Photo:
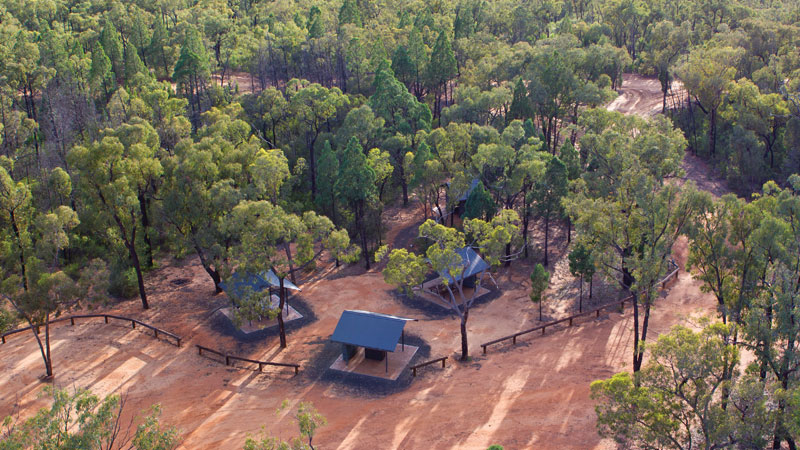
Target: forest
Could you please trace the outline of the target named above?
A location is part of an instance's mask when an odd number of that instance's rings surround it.
[[[370,270],[380,266],[386,283],[407,290],[423,281],[429,260],[437,272],[450,273],[454,250],[468,244],[481,252],[496,270],[516,259],[535,261],[543,292],[552,268],[550,242],[558,235],[569,241],[571,273],[583,282],[600,277],[635,298],[630,371],[591,384],[600,436],[640,448],[795,448],[800,434],[800,77],[800,3],[794,0],[179,0],[1,0],[0,17],[0,332],[21,326],[48,327],[50,320],[71,311],[137,298],[143,310],[153,308],[145,280],[172,259],[197,258],[217,291],[236,269],[275,272],[282,285],[326,258]],[[701,331],[679,328],[660,336],[648,335],[650,312],[658,302],[660,279],[672,269],[673,244],[681,238],[689,241],[687,269],[717,301],[717,313]],[[622,74],[636,74],[659,82],[661,95],[656,109],[640,116],[606,110],[625,83]],[[419,209],[424,220],[413,251],[387,246],[387,209]],[[719,197],[686,180],[688,153],[720,177],[732,193]],[[450,293],[461,324],[461,358],[467,361],[469,304]],[[35,336],[47,376],[54,376],[48,330]],[[240,320],[264,314],[253,299],[241,298]],[[282,314],[278,314],[281,348],[287,345]]]

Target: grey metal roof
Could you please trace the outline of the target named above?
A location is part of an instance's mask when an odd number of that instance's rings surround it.
[[[278,288],[280,285],[280,280],[274,272],[272,270],[259,274],[255,274],[248,272],[235,272],[230,278],[225,281],[220,283],[220,287],[230,295],[241,297],[246,294],[247,289],[253,292],[260,292],[271,287]],[[287,279],[284,279],[284,287],[291,290],[300,291],[300,288]]]
[[[462,266],[464,269],[460,275],[456,277],[455,282],[449,274],[444,274],[445,277],[450,284],[452,284],[464,278],[467,278],[489,269],[490,265],[484,260],[470,247],[465,247],[456,251],[462,258]]]
[[[405,323],[416,319],[405,318],[372,312],[356,310],[344,310],[331,337],[331,341],[367,348],[393,352],[402,334]]]
[[[480,179],[476,178],[471,181],[470,185],[465,193],[462,194],[458,199],[459,202],[466,201],[473,190],[477,187],[480,182],[481,184]]]

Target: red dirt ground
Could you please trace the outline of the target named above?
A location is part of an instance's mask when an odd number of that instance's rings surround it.
[[[257,433],[263,425],[271,434],[286,438],[296,435],[296,426],[288,412],[274,413],[285,398],[292,404],[310,400],[330,423],[319,430],[314,442],[325,449],[428,448],[484,449],[494,443],[508,448],[614,448],[614,444],[597,436],[589,383],[630,368],[632,339],[630,310],[580,321],[576,326],[520,340],[516,347],[498,345],[482,356],[478,344],[537,324],[538,308],[528,300],[530,262],[517,262],[495,275],[503,295],[472,310],[469,323],[471,363],[454,362],[460,343],[456,318],[432,319],[398,301],[376,268],[366,274],[363,268],[353,266],[336,270],[328,263],[302,282],[303,297],[319,320],[288,334],[289,349],[280,352],[276,336],[255,344],[241,344],[210,327],[213,311],[226,304],[225,295],[214,296],[212,283],[194,258],[183,262],[162,261],[163,267],[147,275],[152,308],[143,312],[137,300],[122,302],[109,310],[143,320],[185,337],[182,349],[156,340],[121,323],[105,325],[100,321],[56,325],[52,333],[57,386],[89,388],[97,394],[128,393],[128,417],[154,403],[162,403],[164,422],[182,429],[184,449],[240,449],[248,433]],[[447,369],[426,368],[407,390],[383,397],[358,395],[333,383],[283,370],[267,369],[264,374],[225,366],[196,355],[195,343],[262,360],[308,364],[325,344],[343,309],[362,309],[420,318],[406,328],[431,345],[431,357],[451,356]],[[44,370],[34,339],[27,333],[12,337],[0,349],[0,416],[19,412],[26,417],[47,402],[38,397],[44,385],[37,378]],[[653,310],[650,340],[677,323],[693,323],[693,318],[714,312],[714,299],[699,291],[699,283],[682,271],[679,279]],[[576,308],[577,284],[565,272],[566,243],[559,229],[552,256],[557,270],[544,315],[558,318]],[[387,241],[397,246],[406,246],[421,220],[419,208],[415,206],[387,211]],[[593,300],[597,305],[617,297],[612,289],[599,287]],[[674,251],[682,267],[686,259],[686,240],[679,241]],[[179,288],[169,281],[180,277],[192,280]]]

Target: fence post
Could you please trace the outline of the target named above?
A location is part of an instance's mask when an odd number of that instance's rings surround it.
[[[569,326],[571,327],[573,324],[573,319],[571,316],[569,319]]]
[[[486,345],[482,345],[483,353],[485,355],[487,351],[487,347]]]
[[[202,348],[199,344],[197,347],[198,347],[198,354],[201,355],[202,355]]]
[[[442,360],[442,368],[445,368],[445,365],[447,357],[444,357]]]
[[[545,334],[546,326],[543,326],[542,329],[542,335],[543,335]]]
[[[597,309],[596,312],[596,317],[598,317],[599,319],[600,310],[601,309]]]
[[[512,344],[514,345],[516,344],[516,340],[517,336],[515,334],[512,338]]]
[[[259,362],[258,367],[259,372],[262,372],[262,366],[263,366],[261,362],[260,364]]]
[[[134,329],[136,328],[136,324],[134,320],[131,320],[132,328]]]
[[[299,372],[299,366],[295,366],[294,368],[295,370],[295,374],[296,376]]]
[[[225,361],[227,367],[229,364],[229,356],[227,355],[225,357]]]
[[[108,316],[106,315],[104,315],[105,324],[106,324],[110,323],[108,321]]]
[[[2,337],[2,343],[5,344],[6,342],[6,338],[4,334]]]
[[[416,376],[416,372],[417,368],[415,367],[413,367],[412,370],[412,376],[416,377],[414,376]]]

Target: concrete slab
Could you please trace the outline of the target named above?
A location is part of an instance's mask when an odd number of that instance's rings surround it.
[[[397,380],[404,370],[406,370],[412,357],[416,354],[418,347],[409,345],[405,345],[404,351],[402,345],[398,343],[394,352],[387,352],[388,366],[388,371],[386,360],[380,361],[365,359],[363,348],[359,348],[357,354],[349,362],[345,363],[341,355],[337,359],[330,367],[333,370],[364,375],[391,380]]]

